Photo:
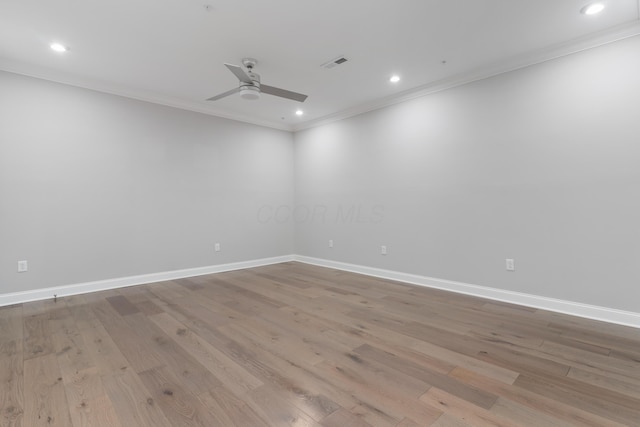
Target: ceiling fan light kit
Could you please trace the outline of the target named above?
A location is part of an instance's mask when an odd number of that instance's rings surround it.
[[[233,94],[239,92],[242,99],[253,100],[259,100],[261,93],[264,93],[300,102],[304,102],[308,96],[302,94],[266,85],[262,85],[260,81],[260,75],[254,72],[253,69],[257,63],[257,60],[250,58],[246,58],[241,61],[246,70],[239,66],[231,64],[223,64],[239,79],[239,87],[228,91],[207,99],[209,101],[215,101]]]
[[[241,86],[240,89],[240,97],[247,100],[256,100],[260,99],[260,91],[259,87],[255,86]]]

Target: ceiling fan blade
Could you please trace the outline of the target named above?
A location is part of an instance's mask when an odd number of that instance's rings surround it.
[[[224,64],[241,82],[248,83],[252,83],[252,81],[249,75],[244,71],[242,67],[230,64]]]
[[[260,88],[261,92],[264,93],[289,99],[301,102],[304,102],[309,96],[298,93],[278,88],[262,84],[261,83]]]
[[[215,96],[207,99],[207,101],[215,101],[233,94],[239,92],[240,90],[240,88],[238,87],[225,92]]]

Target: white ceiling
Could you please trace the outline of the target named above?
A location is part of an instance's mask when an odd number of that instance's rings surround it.
[[[170,0],[0,0],[0,69],[11,71],[283,129],[299,129],[434,90],[472,80],[640,33],[639,0],[603,0],[607,7],[600,15],[588,16],[579,13],[588,0]],[[242,57],[257,57],[263,83],[310,95],[304,104],[265,95],[258,101],[243,101],[237,95],[210,103],[203,100],[237,86],[237,80],[222,63],[240,64]],[[349,61],[330,70],[319,66],[342,54]],[[69,46],[70,51],[60,55],[48,47],[54,40]],[[395,85],[387,80],[395,72],[403,79]],[[293,114],[300,107],[306,112],[301,118]]]

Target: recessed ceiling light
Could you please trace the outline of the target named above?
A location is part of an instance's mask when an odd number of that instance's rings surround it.
[[[52,43],[50,46],[51,49],[57,52],[64,52],[68,51],[68,48],[65,46],[59,43]]]
[[[301,116],[305,113],[301,110],[299,109],[294,113],[298,116]]]
[[[594,15],[599,13],[602,12],[605,7],[603,3],[592,3],[585,6],[581,9],[581,13],[587,15]]]
[[[392,83],[396,83],[400,81],[400,77],[398,75],[394,75],[390,77],[389,81]]]

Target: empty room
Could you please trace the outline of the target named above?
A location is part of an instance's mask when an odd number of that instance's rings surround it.
[[[640,426],[640,0],[399,0],[395,1],[225,0],[0,0],[0,426],[172,427],[177,426],[306,427]]]

